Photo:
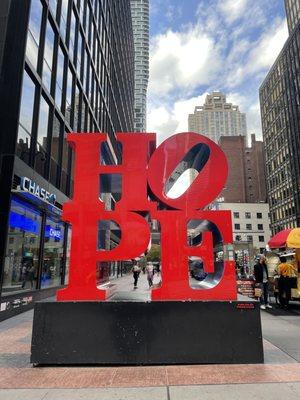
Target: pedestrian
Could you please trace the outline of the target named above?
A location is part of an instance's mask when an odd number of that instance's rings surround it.
[[[134,281],[134,289],[137,289],[137,285],[139,277],[141,270],[141,269],[135,260],[133,262],[133,266],[132,270]]]
[[[262,309],[271,308],[273,307],[269,304],[268,297],[268,284],[269,278],[268,269],[265,260],[266,260],[264,256],[260,256],[258,262],[255,264],[254,269],[254,278],[257,286],[261,289],[261,293],[260,300],[261,305],[260,308]]]
[[[153,285],[154,269],[153,263],[152,262],[148,262],[146,268],[148,284],[150,289]]]
[[[23,264],[21,268],[21,271],[22,289],[24,289],[26,285],[28,273],[27,262],[23,263]]]
[[[287,261],[286,257],[282,256],[281,258],[280,256],[280,263],[278,267],[279,279],[278,285],[279,291],[279,300],[280,304],[284,309],[288,308],[289,302],[291,298],[291,278],[295,276],[296,268],[291,264],[287,263]]]
[[[33,284],[32,271],[34,267],[33,266],[33,261],[32,261],[29,259],[27,259],[23,264],[21,272],[22,272],[22,288],[23,290],[26,286],[27,281],[30,281],[31,285],[31,288],[33,288]]]

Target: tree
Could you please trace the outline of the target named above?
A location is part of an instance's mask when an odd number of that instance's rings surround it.
[[[160,245],[154,244],[153,244],[149,252],[146,257],[147,259],[147,261],[155,262],[159,262],[161,258],[161,252]]]

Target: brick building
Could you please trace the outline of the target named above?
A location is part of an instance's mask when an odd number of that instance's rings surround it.
[[[251,146],[247,147],[246,136],[239,136],[221,137],[219,143],[220,146],[226,155],[229,166],[229,172],[226,185],[221,194],[220,197],[224,198],[224,202],[237,203],[253,203],[266,202],[266,184],[264,167],[263,146],[263,141],[256,141],[255,134],[251,134]]]

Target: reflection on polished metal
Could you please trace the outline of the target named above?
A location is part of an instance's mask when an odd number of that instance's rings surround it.
[[[224,246],[232,243],[231,215],[229,211],[209,211],[204,208],[219,195],[226,181],[228,169],[225,155],[215,143],[206,137],[190,132],[175,135],[167,139],[155,150],[156,139],[155,134],[145,134],[119,133],[116,137],[122,148],[122,165],[103,165],[99,163],[100,147],[106,140],[106,135],[98,133],[82,134],[68,134],[68,140],[75,151],[75,180],[73,200],[64,205],[63,219],[72,224],[72,239],[69,284],[67,288],[57,292],[57,299],[63,301],[90,300],[106,300],[106,291],[98,289],[96,285],[96,264],[100,261],[117,261],[137,258],[146,251],[150,241],[150,232],[148,223],[144,217],[146,213],[153,219],[157,220],[161,226],[162,272],[162,281],[160,286],[151,290],[151,300],[236,300],[235,266],[233,261],[218,260],[215,255],[217,251],[224,250]],[[101,198],[101,175],[121,174],[121,196],[113,211],[107,210]],[[112,221],[119,226],[122,234],[118,246],[109,250],[97,249],[98,231],[99,222],[105,220]],[[168,192],[180,174],[178,170],[192,167],[199,173],[186,191],[177,197],[169,197]],[[206,275],[204,279],[191,287],[189,280],[189,257],[201,257]],[[192,221],[196,223],[198,238],[197,244],[188,242],[188,226]]]

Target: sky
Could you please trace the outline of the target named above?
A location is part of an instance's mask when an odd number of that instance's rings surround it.
[[[172,134],[188,130],[188,114],[194,112],[194,107],[203,104],[207,93],[218,90],[227,94],[227,100],[239,106],[241,111],[246,113],[248,134],[255,133],[258,139],[262,139],[259,102],[259,88],[283,46],[288,36],[284,4],[284,0],[150,0],[150,72],[148,96],[147,132],[157,132],[159,142]]]

